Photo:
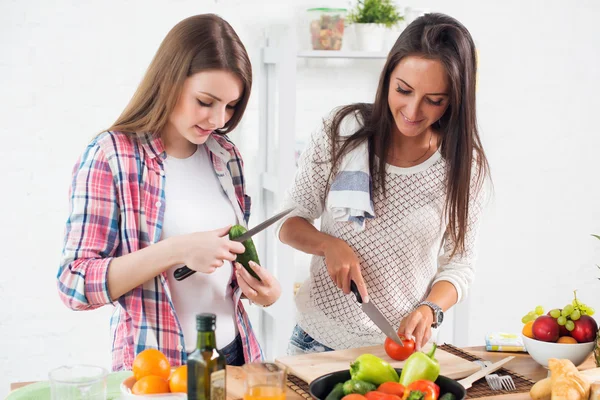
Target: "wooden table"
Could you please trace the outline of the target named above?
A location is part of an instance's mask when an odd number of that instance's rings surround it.
[[[517,357],[506,365],[506,368],[535,381],[546,378],[549,371],[537,363],[526,353],[489,352],[482,346],[476,347],[467,347],[462,349],[476,357],[493,362],[498,361],[510,355]],[[228,367],[228,379],[227,383],[228,399],[233,400],[241,399],[243,396],[243,375],[240,367]],[[509,400],[531,399],[528,393],[517,393],[495,396],[494,399]],[[304,398],[289,388],[286,394],[286,400],[304,400]],[[596,367],[593,357],[590,358],[578,368],[582,370]]]
[[[467,347],[463,349],[476,357],[494,362],[498,361],[503,358],[511,354],[517,357],[505,367],[535,381],[545,378],[547,375],[547,370],[535,362],[527,353],[487,352],[483,346],[478,347]],[[243,373],[241,367],[233,367],[229,366],[227,369],[227,396],[228,400],[237,400],[243,398]],[[506,400],[511,400],[530,399],[529,393],[516,393],[506,395],[494,396],[493,399]],[[289,388],[286,394],[286,400],[304,400],[304,398]],[[579,367],[580,370],[592,368],[596,367],[592,356],[586,362]],[[11,391],[23,386],[34,382],[22,382],[11,384]]]

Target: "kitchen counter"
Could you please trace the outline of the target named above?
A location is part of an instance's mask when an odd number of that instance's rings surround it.
[[[467,347],[462,350],[470,353],[476,357],[494,362],[510,355],[517,356],[505,367],[511,370],[535,381],[545,378],[547,375],[547,370],[535,362],[527,353],[487,352],[483,346],[477,347]],[[228,400],[237,400],[243,398],[243,370],[239,367],[233,367],[229,366],[227,369],[227,396]],[[530,398],[528,393],[517,393],[495,396],[492,398],[497,399],[517,400]],[[286,396],[286,400],[307,400],[292,390],[288,388]],[[582,370],[596,367],[592,356],[578,368]],[[23,386],[33,382],[20,382],[11,384],[11,391]]]

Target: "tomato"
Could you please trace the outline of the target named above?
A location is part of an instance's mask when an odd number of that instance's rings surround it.
[[[382,392],[387,394],[396,395],[400,397],[404,395],[405,388],[402,384],[395,382],[385,382],[378,387],[377,391]]]
[[[342,400],[364,400],[368,399],[364,396],[359,394],[350,394],[343,397]]]
[[[369,400],[401,400],[401,397],[396,395],[386,393],[379,391],[370,391],[365,394],[366,399]]]
[[[403,361],[407,359],[410,355],[414,353],[415,349],[415,342],[411,339],[407,339],[401,336],[402,343],[404,344],[404,348],[389,338],[386,338],[384,346],[386,352],[388,356],[395,360],[399,361]]]

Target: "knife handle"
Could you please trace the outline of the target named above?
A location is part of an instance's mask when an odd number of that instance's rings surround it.
[[[353,280],[351,280],[350,287],[351,291],[356,297],[358,302],[361,304],[363,303],[362,297],[359,292],[357,286]]]
[[[184,266],[179,268],[174,271],[174,276],[177,281],[180,281],[194,274],[196,271],[190,269],[186,266]]]

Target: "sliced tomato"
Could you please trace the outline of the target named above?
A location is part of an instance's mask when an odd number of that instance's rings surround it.
[[[385,382],[378,387],[377,391],[382,392],[388,394],[395,395],[401,397],[403,396],[405,391],[405,387],[401,384],[396,382]]]
[[[386,354],[393,359],[399,361],[403,361],[407,359],[410,355],[414,353],[415,349],[415,342],[411,339],[407,339],[402,336],[401,335],[401,339],[404,346],[401,346],[390,339],[386,338],[384,346]]]

